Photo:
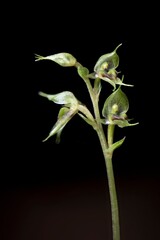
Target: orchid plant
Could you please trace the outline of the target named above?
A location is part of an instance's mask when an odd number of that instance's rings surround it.
[[[35,54],[35,61],[46,60],[50,60],[58,64],[63,67],[74,67],[77,69],[78,75],[82,78],[85,83],[89,93],[93,108],[93,113],[88,109],[86,105],[79,101],[73,93],[69,91],[65,91],[55,94],[48,94],[43,92],[39,92],[39,95],[57,104],[61,105],[56,122],[47,137],[42,141],[45,141],[55,135],[56,137],[56,143],[60,143],[61,134],[64,128],[71,119],[77,114],[88,124],[95,130],[99,139],[105,162],[108,181],[111,208],[112,226],[112,230],[113,240],[120,240],[120,225],[118,205],[117,195],[114,175],[112,161],[114,151],[123,144],[125,137],[115,142],[114,141],[114,134],[115,126],[122,128],[139,124],[137,123],[131,123],[131,119],[128,118],[127,113],[129,106],[129,102],[127,96],[122,90],[122,86],[133,87],[133,85],[123,83],[124,77],[123,75],[120,79],[117,69],[119,65],[119,57],[116,50],[123,44],[119,44],[112,52],[102,55],[97,61],[93,69],[93,72],[90,73],[88,69],[78,62],[74,56],[66,52],[59,53],[45,57]],[[105,82],[112,85],[113,89],[112,93],[107,98],[104,103],[102,111],[99,108],[99,99],[103,82]]]

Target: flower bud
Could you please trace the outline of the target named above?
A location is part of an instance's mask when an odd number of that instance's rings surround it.
[[[47,60],[51,60],[64,67],[68,67],[75,66],[75,65],[77,61],[71,54],[65,52],[61,52],[63,53],[60,53],[44,57],[39,55],[35,54],[36,60],[34,61]]]
[[[61,92],[57,94],[48,94],[43,92],[39,92],[39,95],[44,97],[48,98],[48,100],[52,101],[57,104],[61,104],[71,106],[76,106],[78,105],[78,101],[72,92],[68,91],[64,91],[62,92]]]

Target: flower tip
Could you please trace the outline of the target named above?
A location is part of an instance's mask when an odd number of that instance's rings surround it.
[[[116,83],[119,84],[121,87],[121,85],[130,87],[134,87],[134,85],[122,83]]]
[[[122,44],[121,42],[115,49],[114,51],[118,51],[117,50]]]
[[[49,139],[50,135],[48,136],[43,140],[41,141],[44,142],[45,142]]]
[[[38,95],[41,95],[41,91],[40,92],[39,90]]]
[[[35,61],[39,61],[44,59],[44,57],[40,55],[36,54],[35,55]]]
[[[48,94],[47,94],[43,92],[39,91],[38,94],[39,95],[43,97],[44,97],[48,98]]]
[[[137,123],[131,123],[130,125],[130,122],[128,126],[134,126],[139,124],[139,122],[135,122]]]

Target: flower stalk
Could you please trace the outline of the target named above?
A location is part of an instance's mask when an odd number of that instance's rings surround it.
[[[110,199],[111,203],[112,226],[113,240],[120,240],[120,230],[119,215],[118,204],[116,188],[114,176],[113,167],[112,162],[113,150],[109,150],[109,147],[112,145],[113,141],[115,125],[108,125],[108,131],[107,137],[108,135],[108,142],[106,139],[101,121],[100,115],[98,102],[99,98],[95,95],[91,85],[90,81],[87,77],[83,78],[85,82],[91,98],[93,106],[94,112],[95,117],[97,125],[96,130],[101,146],[105,161],[106,168],[108,181]]]
[[[91,112],[82,102],[78,100],[72,92],[66,91],[56,94],[50,94],[39,92],[39,95],[46,98],[54,103],[62,105],[57,118],[57,122],[55,123],[48,136],[43,141],[47,140],[54,135],[56,135],[56,143],[60,143],[60,138],[62,131],[69,121],[77,114],[96,131],[99,139],[105,162],[106,169],[109,189],[111,208],[112,230],[112,240],[120,240],[120,223],[118,203],[116,187],[115,181],[112,161],[114,150],[122,145],[126,137],[118,141],[114,142],[114,136],[115,126],[122,128],[124,127],[137,125],[139,123],[130,123],[130,119],[128,119],[127,112],[129,109],[129,102],[126,95],[121,88],[123,86],[134,86],[132,85],[123,83],[124,75],[121,80],[118,76],[117,68],[119,65],[119,57],[116,50],[122,45],[120,43],[113,52],[102,55],[98,60],[94,67],[94,72],[90,73],[88,69],[78,62],[76,58],[69,53],[64,52],[44,57],[36,54],[36,61],[45,60],[50,60],[58,64],[63,67],[76,67],[78,73],[85,83],[89,93],[93,108],[93,115]],[[102,118],[99,106],[99,99],[102,88],[102,81],[112,85],[114,91],[107,97],[102,110]],[[91,81],[95,81],[92,85]],[[104,131],[104,127],[108,131]]]

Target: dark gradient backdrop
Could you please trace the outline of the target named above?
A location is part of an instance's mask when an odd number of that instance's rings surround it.
[[[38,3],[36,7],[29,6],[15,13],[6,26],[5,31],[4,45],[5,51],[4,66],[5,74],[2,79],[3,86],[2,90],[3,94],[4,123],[1,128],[3,144],[1,145],[0,204],[0,239],[7,240],[111,240],[111,218],[107,179],[104,161],[97,136],[90,126],[76,115],[63,131],[61,143],[57,145],[54,137],[43,143],[42,141],[48,134],[55,122],[59,110],[59,106],[38,95],[38,90],[53,94],[66,90],[73,92],[77,98],[88,106],[92,110],[90,99],[84,83],[77,74],[75,68],[63,68],[50,61],[34,62],[34,53],[46,56],[64,51],[71,53],[85,66],[91,71],[100,56],[113,50],[118,44],[123,43],[118,50],[120,61],[119,70],[125,75],[124,82],[134,85],[134,88],[122,87],[129,99],[130,105],[128,117],[140,122],[138,126],[121,129],[115,128],[115,141],[126,135],[125,143],[116,150],[113,159],[113,163],[119,203],[122,240],[155,240],[160,239],[159,229],[160,225],[160,183],[158,145],[157,127],[159,110],[158,87],[158,70],[156,66],[156,52],[158,48],[156,33],[156,21],[154,13],[152,19],[148,17],[151,10],[149,6],[141,8],[130,4],[124,6],[115,4],[111,6],[98,3],[94,8],[88,9],[79,2],[73,5],[57,3],[57,7]],[[100,99],[101,109],[105,100],[112,90],[111,86],[104,82]]]

